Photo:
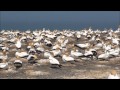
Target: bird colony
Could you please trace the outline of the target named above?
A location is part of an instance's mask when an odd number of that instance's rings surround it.
[[[110,30],[92,30],[90,27],[89,29],[77,30],[76,31],[70,30],[52,30],[54,31],[48,30],[44,30],[46,29],[40,30],[36,30],[32,31],[28,30],[24,31],[14,30],[1,30],[0,33],[0,69],[6,70],[9,68],[9,64],[12,64],[16,70],[22,68],[24,63],[34,65],[34,64],[38,64],[47,63],[48,65],[48,67],[55,68],[62,68],[62,64],[65,63],[69,63],[74,64],[78,62],[80,61],[78,60],[90,60],[88,61],[97,60],[95,61],[104,60],[108,60],[112,58],[120,57],[120,28],[119,28],[116,30],[108,29]]]

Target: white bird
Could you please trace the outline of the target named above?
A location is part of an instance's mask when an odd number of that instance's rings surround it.
[[[45,49],[42,47],[37,47],[36,50],[36,52],[44,52]]]
[[[114,70],[112,70],[108,77],[108,79],[120,79],[116,71]]]
[[[56,50],[49,51],[53,53],[53,56],[61,56],[61,51],[58,47]]]
[[[102,48],[103,46],[104,45],[100,42],[99,41],[96,45],[95,43],[95,48],[96,50]]]
[[[87,56],[92,55],[94,54],[90,51],[85,51],[84,56]]]
[[[105,43],[103,48],[106,50],[110,50],[111,48],[111,44],[107,45]]]
[[[17,41],[15,44],[15,45],[18,49],[21,48],[21,44],[22,45],[20,40],[18,38]]]
[[[93,60],[98,59],[97,55],[97,51],[95,49],[91,48],[87,48],[85,51],[84,55],[85,56],[80,59],[87,60]]]
[[[51,55],[49,51],[45,51],[44,53],[44,57],[47,58],[49,58],[50,54]]]
[[[53,66],[59,66],[61,69],[61,65],[58,60],[51,55],[49,57],[50,64]]]
[[[37,53],[36,52],[35,48],[31,47],[29,51],[28,52],[30,55],[32,53],[33,54]]]
[[[26,40],[27,38],[27,37],[23,35],[20,39],[20,41]]]
[[[78,37],[76,38],[81,38],[81,35],[79,34],[75,35]]]
[[[28,62],[34,64],[32,63],[36,63],[37,58],[38,59],[37,55],[29,55],[27,58]]]
[[[83,53],[77,51],[71,50],[71,53],[70,53],[72,57],[78,57],[83,56]]]
[[[26,52],[17,52],[16,51],[15,56],[18,56],[22,58],[27,56],[30,55]]]
[[[84,43],[86,44],[77,44],[75,45],[81,48],[86,48],[90,46],[90,44],[88,43]]]
[[[62,49],[62,48],[57,42],[52,48],[52,50],[59,48]]]
[[[8,67],[8,63],[0,63],[0,69],[7,69]]]
[[[79,59],[84,60],[88,60],[88,61],[92,59],[87,57],[83,57]]]
[[[92,36],[92,38],[88,41],[95,41],[95,37],[97,36]]]
[[[67,54],[62,56],[62,60],[65,62],[74,61],[74,58],[70,56],[66,53]]]
[[[109,55],[116,56],[120,56],[119,54],[119,50],[112,49],[110,50],[109,51]]]
[[[112,38],[112,43],[118,45],[119,43],[119,39],[117,38]]]
[[[109,52],[107,51],[105,51],[105,53],[99,55],[98,58],[99,59],[108,59],[109,57]]]
[[[15,69],[20,69],[18,68],[22,67],[22,61],[17,58],[18,59],[14,61],[14,66],[17,68]]]
[[[41,45],[37,42],[35,43],[34,44],[35,47],[39,47]]]

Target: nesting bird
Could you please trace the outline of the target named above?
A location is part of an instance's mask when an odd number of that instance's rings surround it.
[[[106,60],[110,57],[109,52],[110,51],[105,51],[105,53],[98,55],[98,59]]]
[[[5,63],[0,63],[0,69],[8,69],[8,63],[7,62]]]
[[[15,56],[17,57],[17,60],[14,61],[14,67],[15,65],[16,69],[20,69],[18,68],[22,67],[22,63],[23,65],[22,61],[21,61],[19,56]]]
[[[83,49],[89,47],[90,44],[88,43],[84,43],[86,44],[77,44],[75,45]]]
[[[2,35],[2,37],[0,37],[0,61],[1,59],[0,66],[2,68],[4,68],[8,66],[8,64],[7,62],[3,62],[14,57],[12,54],[13,54],[15,50],[14,46],[16,47],[18,51],[15,52],[15,56],[17,57],[17,60],[14,61],[14,64],[16,68],[22,67],[22,63],[26,60],[25,62],[31,63],[35,63],[38,59],[38,57],[45,56],[41,58],[43,59],[47,58],[47,61],[49,58],[49,62],[51,65],[52,66],[61,68],[60,60],[62,56],[62,60],[65,62],[73,62],[77,59],[88,60],[94,60],[93,58],[100,60],[102,59],[104,60],[108,60],[111,58],[119,57],[120,55],[120,30],[115,31],[111,29],[102,31],[98,30],[95,31],[90,28],[88,30],[86,29],[76,31],[66,30],[60,31],[56,30],[52,31],[48,30],[38,30],[32,31],[28,30],[24,32],[19,31],[0,31],[0,35]],[[7,50],[8,51],[11,50],[10,53],[12,50],[12,53],[7,54]],[[27,60],[22,58],[23,57],[27,57]],[[6,39],[9,38],[9,40]],[[7,57],[10,56],[10,58]],[[57,57],[58,56],[59,56],[61,57]],[[21,58],[23,59],[18,59]],[[23,48],[23,52],[22,50]]]
[[[62,55],[62,60],[65,62],[69,62],[73,63],[74,60],[75,62],[75,59],[71,56],[70,55],[70,54],[66,52],[66,53]]]
[[[15,53],[15,57],[16,56],[22,57],[21,58],[29,56],[27,55],[29,54],[25,51],[23,50],[19,50]]]
[[[72,57],[76,58],[79,57],[83,56],[83,53],[82,53],[78,51],[74,48],[70,51],[72,52],[70,53]]]
[[[120,79],[120,78],[117,73],[116,70],[112,70],[109,75],[108,78],[109,79]]]
[[[37,55],[33,55],[31,54],[27,57],[28,63],[34,64],[34,62],[35,64],[37,59],[38,59]]]
[[[49,52],[53,53],[53,55],[54,57],[61,56],[61,50],[58,48]]]

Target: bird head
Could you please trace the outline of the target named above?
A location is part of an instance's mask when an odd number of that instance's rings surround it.
[[[116,70],[111,70],[110,74],[111,73],[112,76],[113,74],[115,76],[117,74]]]

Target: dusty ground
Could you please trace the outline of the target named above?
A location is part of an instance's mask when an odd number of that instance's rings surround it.
[[[120,65],[120,57],[118,58],[119,57],[112,59],[111,59],[108,61],[87,61],[79,60],[73,64],[66,62],[68,63],[62,63],[62,65],[63,65],[61,69],[54,68],[56,69],[50,68],[50,64],[37,64],[33,65],[26,63],[23,64],[23,67],[18,70],[15,70],[15,69],[12,63],[8,66],[10,66],[8,70],[0,70],[0,78],[3,79],[106,79],[110,72],[110,70],[115,69],[117,70],[119,77],[120,75],[120,69],[119,71]]]

